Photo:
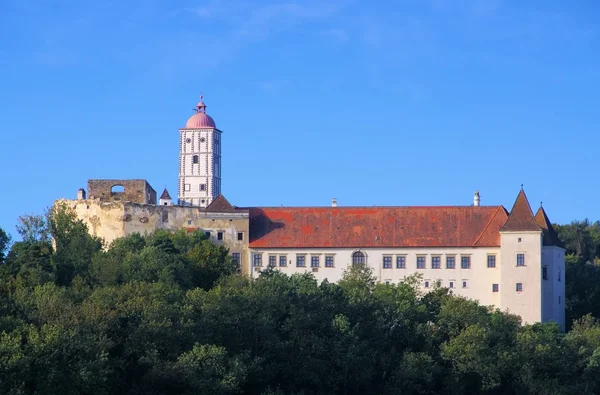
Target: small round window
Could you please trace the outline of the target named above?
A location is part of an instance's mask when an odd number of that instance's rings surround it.
[[[188,144],[192,142],[191,138],[187,138],[186,140],[186,144],[187,142]]]
[[[200,140],[201,143],[204,143],[205,142],[205,138],[203,137],[201,137]]]

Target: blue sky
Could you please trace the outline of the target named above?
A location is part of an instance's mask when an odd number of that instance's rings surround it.
[[[40,213],[58,197],[74,198],[89,178],[147,178],[159,194],[166,185],[175,196],[178,158],[178,128],[184,125],[201,92],[218,127],[223,130],[223,193],[236,206],[329,205],[334,196],[341,205],[469,205],[476,188],[482,193],[482,204],[511,207],[522,183],[535,210],[542,200],[552,221],[562,223],[585,218],[600,219],[597,208],[599,190],[597,148],[600,142],[600,3],[596,1],[407,0],[403,1],[242,1],[180,1],[154,0],[100,1],[5,0],[0,5],[0,165],[2,169],[0,226],[14,234],[16,219],[22,213]]]

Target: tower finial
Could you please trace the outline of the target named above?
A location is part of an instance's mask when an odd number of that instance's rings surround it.
[[[540,202],[540,208],[544,207],[543,206],[543,202],[541,200]]]
[[[521,184],[521,190],[523,190],[523,185],[525,184]]]
[[[198,113],[201,112],[206,112],[206,106],[203,101],[203,96],[201,92],[200,99],[194,110]]]

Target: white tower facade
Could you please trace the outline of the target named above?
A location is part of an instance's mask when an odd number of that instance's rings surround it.
[[[206,114],[206,106],[201,97],[200,101],[196,106],[195,113],[187,122],[185,128],[180,128],[180,147],[178,193],[178,201],[180,205],[206,207],[221,193],[221,139],[222,131],[216,128],[214,120]]]

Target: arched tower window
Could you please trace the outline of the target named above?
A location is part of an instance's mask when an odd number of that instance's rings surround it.
[[[365,257],[364,253],[360,251],[357,251],[352,254],[352,262],[353,266],[364,266],[365,264]]]

